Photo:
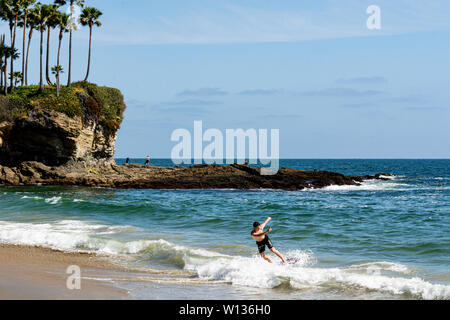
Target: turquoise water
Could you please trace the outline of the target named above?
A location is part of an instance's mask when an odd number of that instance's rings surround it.
[[[164,298],[189,298],[193,292],[186,293],[179,284],[195,285],[196,298],[214,298],[351,299],[450,299],[450,160],[281,160],[281,166],[309,170],[329,170],[351,175],[390,173],[396,175],[392,180],[366,182],[361,186],[334,186],[321,190],[293,191],[257,190],[251,191],[229,190],[124,190],[48,187],[0,187],[0,241],[5,243],[38,245],[70,251],[88,251],[104,255],[130,268],[139,268],[143,273],[135,276],[142,280],[147,272],[161,275],[172,293]],[[250,238],[251,224],[257,220],[263,222],[268,216],[273,217],[271,238],[276,248],[288,257],[295,257],[300,261],[295,265],[268,264],[258,257],[255,242]],[[155,288],[152,283],[118,281],[118,285],[126,287],[136,298],[153,298]],[[153,165],[171,165],[170,160],[152,160]],[[138,163],[146,160],[131,160]]]

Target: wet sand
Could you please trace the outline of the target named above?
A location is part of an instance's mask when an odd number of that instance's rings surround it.
[[[91,279],[110,270],[117,270],[117,266],[99,257],[93,255],[76,253],[66,253],[44,248],[0,244],[0,299],[41,300],[109,300],[130,299],[128,292],[105,282],[96,281]],[[66,284],[69,276],[66,272],[67,268],[73,265],[79,266],[81,270],[81,290],[69,290]]]

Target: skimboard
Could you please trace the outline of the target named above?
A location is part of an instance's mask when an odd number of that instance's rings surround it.
[[[286,260],[288,265],[293,265],[299,262],[301,260],[297,258],[287,258]],[[283,261],[282,264],[284,264]]]

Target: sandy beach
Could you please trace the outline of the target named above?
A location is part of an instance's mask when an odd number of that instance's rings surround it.
[[[105,299],[110,300],[127,299],[128,295],[125,290],[121,290],[107,283],[88,279],[87,278],[93,277],[101,271],[116,268],[102,259],[89,254],[67,253],[44,248],[23,246],[17,246],[0,244],[0,299],[43,300],[92,300]],[[67,279],[70,275],[66,273],[67,268],[75,264],[81,268],[81,290],[69,290],[66,285]]]

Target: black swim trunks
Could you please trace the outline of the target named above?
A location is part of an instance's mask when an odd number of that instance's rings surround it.
[[[273,247],[273,245],[269,237],[266,235],[264,240],[263,240],[260,242],[256,242],[260,254],[264,252],[265,252],[265,248],[266,246],[270,249],[274,248]]]

